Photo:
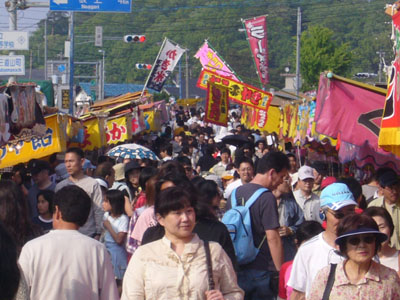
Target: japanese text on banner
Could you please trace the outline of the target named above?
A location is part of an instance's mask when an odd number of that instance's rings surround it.
[[[264,110],[268,110],[268,108],[272,100],[272,94],[246,84],[225,77],[217,74],[208,70],[203,70],[200,75],[197,84],[198,88],[207,89],[207,82],[216,83],[229,88],[229,99],[237,103],[248,106]]]
[[[208,83],[208,88],[206,102],[206,108],[205,121],[208,122],[227,127],[229,102],[228,98],[229,90],[226,86],[221,85],[212,83]]]

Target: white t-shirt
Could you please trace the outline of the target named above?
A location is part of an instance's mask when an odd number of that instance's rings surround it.
[[[104,214],[103,221],[108,220],[110,223],[113,229],[116,233],[122,232],[127,233],[129,224],[129,219],[126,215],[122,214],[121,216],[117,218],[113,218],[109,213],[110,212],[105,212]],[[104,240],[107,242],[111,242],[115,243],[115,241],[107,229],[105,232]]]
[[[308,297],[311,290],[312,283],[318,272],[320,270],[324,267],[330,264],[336,264],[345,259],[337,253],[335,248],[331,247],[323,238],[323,233],[321,233],[303,244],[299,249],[295,257],[290,277],[287,284],[294,289],[306,293],[306,298]]]
[[[229,184],[225,189],[224,194],[224,198],[228,200],[233,190],[238,187],[242,185],[244,185],[243,184],[240,178],[235,181]]]
[[[19,259],[19,263],[24,274],[27,283],[30,289],[30,299],[34,300],[47,299],[69,300],[74,299],[97,300],[115,300],[119,299],[116,283],[110,257],[104,245],[97,241],[82,234],[75,230],[54,230],[46,234],[30,241],[23,246]]]

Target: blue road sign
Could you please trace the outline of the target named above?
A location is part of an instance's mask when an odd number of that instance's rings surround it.
[[[59,11],[70,11],[93,12],[122,12],[131,13],[131,6],[132,0],[50,0],[50,10]]]

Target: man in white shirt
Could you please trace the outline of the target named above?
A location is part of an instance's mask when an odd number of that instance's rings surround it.
[[[325,188],[321,194],[321,219],[326,221],[326,231],[306,242],[300,247],[295,257],[290,277],[288,282],[288,286],[292,287],[293,291],[290,298],[292,300],[304,300],[310,293],[312,283],[319,270],[332,263],[339,263],[343,258],[336,250],[335,240],[337,236],[336,233],[337,226],[341,218],[348,214],[353,213],[356,205],[353,195],[346,185],[342,183],[333,183]]]
[[[119,299],[110,257],[104,245],[97,241],[78,232],[78,228],[86,222],[92,205],[92,201],[85,191],[76,185],[69,185],[58,191],[54,197],[53,230],[46,234],[27,243],[22,249],[19,259],[20,265],[29,287],[30,299],[35,300],[48,299],[67,300],[74,299],[97,300]]]
[[[244,184],[248,183],[253,179],[254,175],[254,166],[253,161],[249,158],[243,158],[238,162],[237,166],[237,170],[239,174],[240,178],[233,182],[229,184],[226,188],[224,192],[224,198],[227,199],[229,198],[233,190],[238,187]]]
[[[293,193],[297,203],[303,211],[305,220],[309,221],[312,220],[322,222],[319,217],[320,203],[320,199],[317,195],[312,192],[312,190],[314,183],[314,176],[313,169],[308,166],[302,166],[298,172],[298,185],[299,189],[298,189]]]

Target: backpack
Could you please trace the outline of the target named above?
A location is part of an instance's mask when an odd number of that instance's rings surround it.
[[[265,239],[265,235],[259,246],[255,247],[253,238],[250,212],[250,208],[262,193],[263,193],[269,190],[265,188],[260,188],[253,193],[253,194],[244,205],[237,205],[236,194],[236,189],[232,191],[231,198],[231,202],[232,208],[225,213],[222,219],[222,221],[226,226],[230,234],[234,247],[238,263],[241,265],[252,262],[256,257]]]

